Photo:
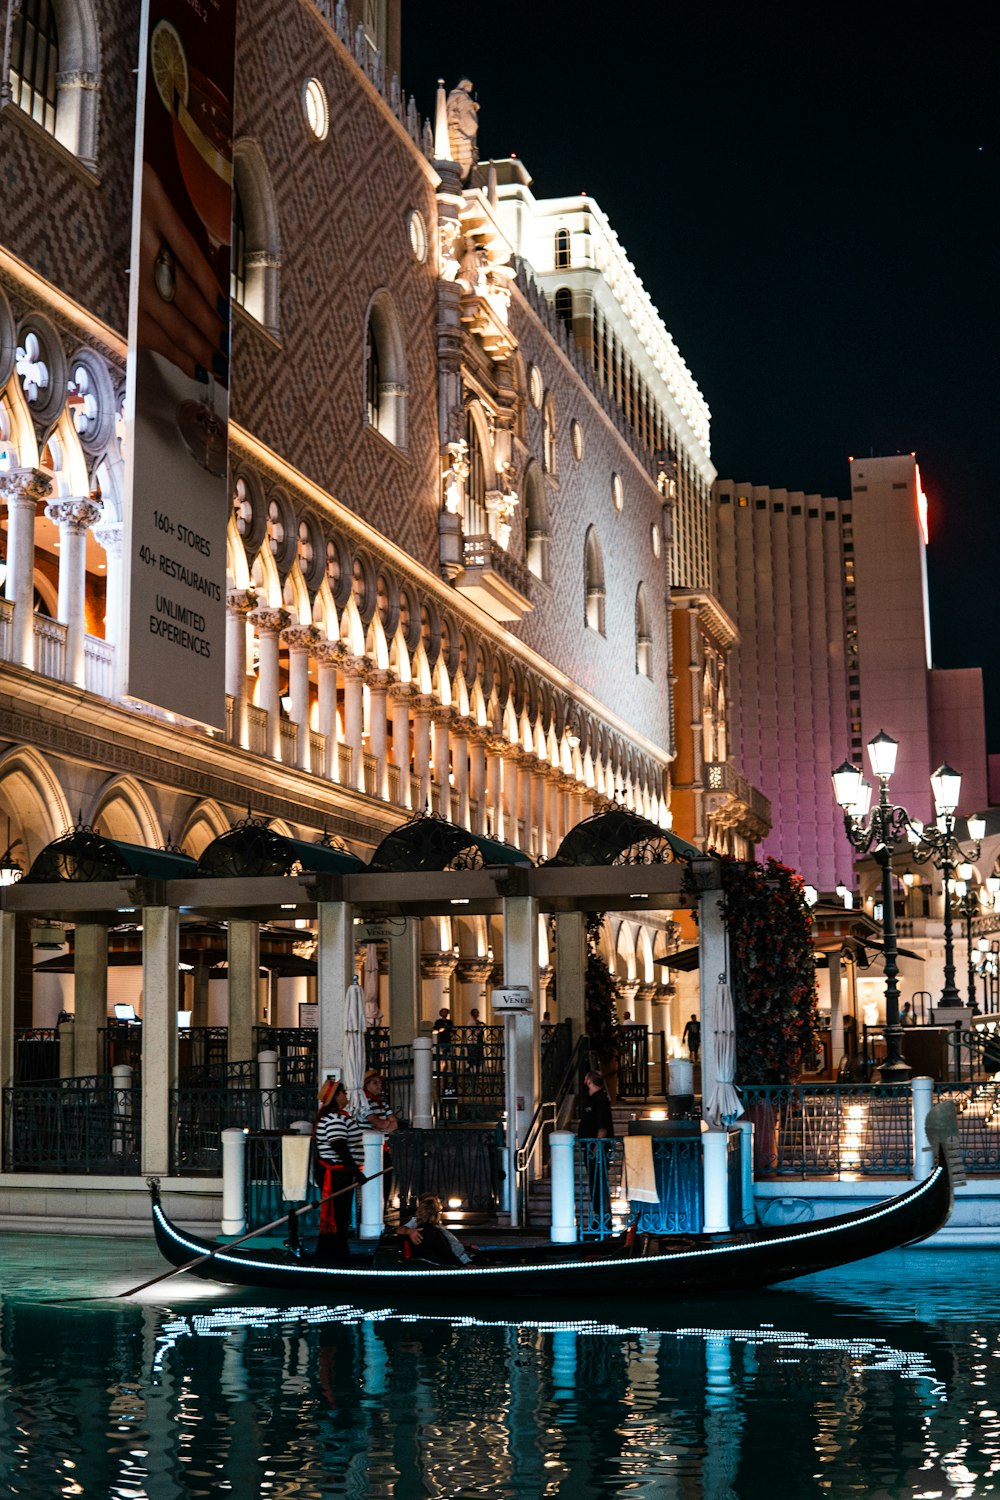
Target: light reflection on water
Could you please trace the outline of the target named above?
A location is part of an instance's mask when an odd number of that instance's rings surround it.
[[[319,1308],[260,1302],[204,1284],[172,1282],[150,1292],[161,1302],[45,1304],[54,1291],[107,1294],[153,1273],[147,1250],[89,1242],[0,1237],[0,1494],[33,1497],[95,1495],[123,1500],[177,1500],[225,1494],[305,1500],[440,1497],[615,1497],[797,1500],[799,1496],[969,1497],[992,1493],[1000,1463],[1000,1292],[992,1286],[992,1255],[957,1252],[903,1252],[751,1298],[571,1307],[552,1302],[426,1308],[422,1315],[350,1306]]]

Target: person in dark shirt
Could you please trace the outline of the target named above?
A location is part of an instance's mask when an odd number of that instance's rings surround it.
[[[688,1046],[690,1059],[693,1063],[698,1061],[700,1048],[701,1024],[693,1013],[685,1026],[682,1035],[682,1043]]]
[[[614,1138],[614,1124],[611,1103],[601,1074],[591,1070],[585,1076],[585,1089],[580,1111],[578,1139],[594,1141]],[[608,1153],[606,1149],[591,1146],[586,1153],[589,1187],[594,1216],[599,1221],[610,1220],[610,1193],[608,1177]]]

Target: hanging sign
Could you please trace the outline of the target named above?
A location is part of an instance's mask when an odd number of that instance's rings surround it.
[[[531,990],[524,986],[509,986],[491,990],[491,1006],[494,1013],[531,1013],[533,1006],[533,999]]]
[[[404,929],[404,923],[396,923],[371,921],[358,924],[354,930],[355,943],[366,944],[388,942],[393,936],[399,936]]]

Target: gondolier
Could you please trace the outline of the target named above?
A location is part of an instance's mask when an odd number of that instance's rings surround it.
[[[319,1236],[316,1249],[316,1262],[324,1264],[347,1265],[350,1260],[348,1236],[354,1193],[339,1190],[363,1183],[365,1179],[362,1171],[364,1152],[361,1126],[347,1107],[347,1095],[342,1083],[338,1081],[324,1086],[328,1102],[322,1102],[315,1130],[317,1158],[320,1171],[323,1202],[320,1214]],[[331,1195],[339,1192],[339,1196],[331,1202]]]

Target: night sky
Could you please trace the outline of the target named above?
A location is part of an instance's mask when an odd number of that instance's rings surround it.
[[[588,11],[575,5],[460,6],[452,0],[403,0],[404,85],[432,119],[435,80],[471,76],[480,105],[480,155],[522,157],[540,197],[587,191],[604,209],[711,406],[713,460],[721,478],[839,496],[849,492],[848,456],[916,451],[930,505],[929,566],[935,665],[984,668],[990,750],[1000,751],[1000,675],[996,600],[1000,590],[1000,375],[1000,7],[992,3],[828,5],[633,4]]]

